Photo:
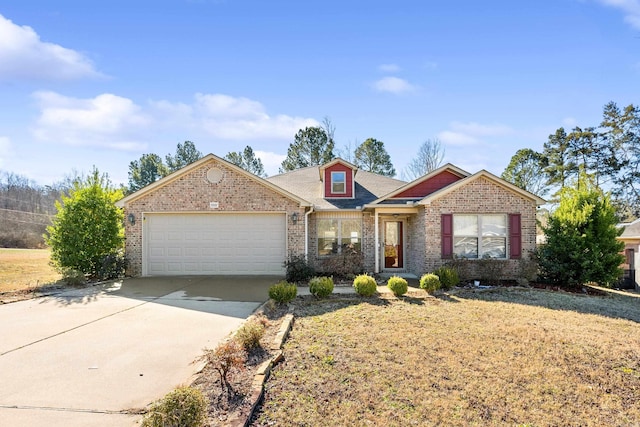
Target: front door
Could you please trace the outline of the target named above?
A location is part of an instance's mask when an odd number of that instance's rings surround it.
[[[384,269],[390,269],[397,268],[399,269],[404,268],[403,249],[404,242],[403,241],[403,221],[384,221]]]

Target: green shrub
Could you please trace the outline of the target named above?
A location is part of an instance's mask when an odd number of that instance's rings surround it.
[[[440,279],[441,289],[448,290],[459,284],[460,281],[458,273],[454,268],[447,266],[443,266],[432,272]]]
[[[79,286],[87,284],[87,278],[85,274],[78,270],[69,268],[62,269],[63,280],[66,285],[73,286]]]
[[[406,294],[408,290],[408,285],[407,281],[403,278],[396,276],[390,277],[387,283],[387,287],[393,292],[395,296],[400,296]]]
[[[428,273],[430,274],[425,274],[421,277],[420,282],[420,288],[424,289],[427,293],[431,294],[437,290],[441,288],[441,282],[439,276],[432,274]]]
[[[307,281],[315,275],[315,270],[312,265],[310,265],[304,255],[295,255],[291,254],[288,259],[284,262],[284,266],[286,269],[286,280],[289,282],[298,283]]]
[[[366,274],[362,274],[357,276],[354,280],[353,285],[356,291],[359,295],[367,297],[371,296],[375,294],[377,290],[377,284],[374,278]]]
[[[275,301],[280,304],[284,304],[289,302],[293,300],[297,295],[297,286],[294,284],[286,281],[282,281],[278,283],[273,285],[269,289],[269,297]]]
[[[142,421],[142,427],[197,427],[202,426],[206,423],[207,406],[207,402],[203,394],[200,390],[189,387],[179,387],[166,395],[160,400],[154,403]]]
[[[246,323],[241,327],[240,327],[236,333],[236,338],[245,350],[250,350],[261,346],[260,340],[264,336],[265,332],[265,326],[256,320],[253,320]]]
[[[102,256],[99,263],[97,264],[96,277],[101,280],[107,280],[120,278],[124,277],[126,269],[128,265],[128,260],[124,254],[124,250],[120,249],[109,254]]]
[[[311,294],[319,298],[323,298],[326,297],[332,293],[334,288],[334,283],[331,277],[322,276],[312,278],[309,282],[309,290]]]

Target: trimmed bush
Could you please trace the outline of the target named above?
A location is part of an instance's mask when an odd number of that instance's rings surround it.
[[[447,266],[441,266],[432,273],[439,277],[441,288],[445,290],[448,290],[459,284],[460,281],[458,273],[454,268]]]
[[[359,295],[367,297],[371,296],[375,294],[377,290],[377,284],[374,278],[366,274],[362,274],[357,276],[354,280],[353,285],[356,291]]]
[[[207,402],[203,394],[200,390],[189,387],[179,387],[166,395],[160,400],[154,403],[142,421],[142,427],[197,427],[202,426],[206,423]]]
[[[300,283],[308,280],[315,275],[315,270],[312,265],[310,265],[304,255],[292,255],[284,262],[284,266],[286,269],[286,280],[289,282]]]
[[[319,298],[323,298],[326,297],[332,293],[334,288],[334,283],[331,277],[322,276],[312,278],[309,282],[309,290],[311,294]]]
[[[294,284],[286,281],[282,281],[278,283],[271,286],[268,291],[269,297],[275,301],[280,304],[284,304],[289,302],[293,300],[297,295],[297,286]]]
[[[240,327],[236,333],[236,338],[243,348],[248,351],[252,349],[257,348],[261,346],[260,340],[264,336],[265,332],[265,326],[255,319],[246,323],[241,327]]]
[[[403,278],[396,276],[394,276],[388,279],[387,286],[394,294],[394,295],[398,297],[407,293],[408,289],[408,285],[407,281]]]
[[[424,289],[427,293],[432,294],[437,290],[441,288],[441,282],[439,277],[435,274],[428,273],[423,275],[420,280],[420,288]]]

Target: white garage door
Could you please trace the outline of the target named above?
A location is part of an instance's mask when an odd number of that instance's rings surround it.
[[[286,255],[286,214],[238,214],[216,213],[214,214],[145,214],[145,257],[143,271],[145,275],[185,275],[244,274],[248,275],[267,274],[279,275],[284,274],[283,262]]]

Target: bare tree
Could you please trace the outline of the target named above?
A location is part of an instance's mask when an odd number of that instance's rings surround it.
[[[436,138],[429,138],[420,147],[416,156],[409,164],[402,175],[408,180],[416,179],[438,168],[443,162],[445,153],[440,141]]]
[[[355,150],[361,143],[357,140],[346,142],[343,147],[336,150],[336,155],[341,158],[351,163],[354,163],[354,156]]]
[[[330,144],[335,142],[334,135],[335,137],[335,127],[332,122],[330,118],[331,117],[325,116],[322,122],[321,128],[324,130],[327,136],[327,139]]]

